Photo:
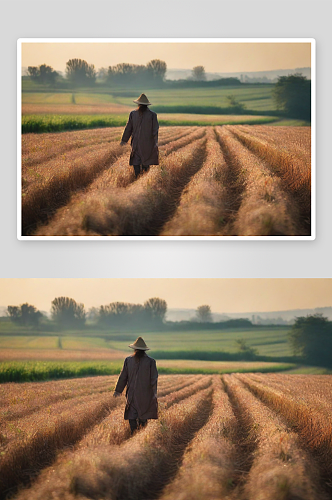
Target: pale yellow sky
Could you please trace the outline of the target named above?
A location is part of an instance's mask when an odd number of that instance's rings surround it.
[[[0,306],[17,305],[28,302],[45,311],[49,311],[53,299],[58,296],[68,296],[84,304],[87,309],[93,306],[97,307],[116,301],[142,303],[149,298],[157,296],[166,300],[169,308],[194,308],[203,304],[209,304],[214,312],[224,313],[239,312],[270,311],[322,307],[332,306],[332,279],[198,279],[7,279],[1,278],[0,283]]]
[[[264,71],[278,69],[289,69],[311,66],[311,43],[181,43],[102,43],[22,43],[22,66],[37,66],[44,63],[52,66],[55,70],[64,71],[68,60],[72,58],[83,58],[90,64],[94,64],[96,68],[111,66],[123,62],[135,64],[145,64],[152,59],[157,58],[164,60],[169,69],[191,69],[197,65],[204,65],[206,72],[239,72]]]

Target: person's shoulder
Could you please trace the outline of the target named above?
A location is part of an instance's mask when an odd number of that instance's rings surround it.
[[[153,115],[157,116],[157,113],[155,112],[149,108],[148,107],[148,111]]]
[[[150,362],[154,362],[155,364],[155,359],[150,356],[146,354],[146,359],[147,357]]]

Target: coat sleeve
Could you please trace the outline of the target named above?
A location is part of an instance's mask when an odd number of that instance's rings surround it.
[[[122,393],[127,384],[128,379],[128,375],[127,360],[125,360],[124,363],[122,370],[119,376],[115,390],[115,392]]]
[[[157,117],[157,114],[154,113],[153,116],[152,130],[155,143],[158,143],[158,137],[159,125]]]
[[[121,140],[124,142],[128,142],[133,131],[133,126],[132,113],[130,113],[127,124],[126,124],[124,132]]]
[[[158,373],[155,360],[153,360],[151,366],[150,373],[151,381],[151,385],[153,389],[154,394],[157,395],[157,385]]]

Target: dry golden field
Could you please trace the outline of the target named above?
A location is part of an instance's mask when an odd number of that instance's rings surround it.
[[[69,132],[40,134],[22,134],[22,234],[44,236],[294,236],[308,236],[311,232],[311,127],[279,127],[263,125],[228,125],[211,127],[160,127],[160,164],[136,180],[129,162],[130,146],[120,147],[122,127]]]
[[[96,499],[138,500],[142,499],[183,500],[219,499],[240,500],[327,500],[332,498],[332,440],[331,435],[332,375],[233,374],[229,375],[160,375],[158,388],[159,420],[148,420],[148,425],[131,437],[128,422],[123,420],[125,399],[111,397],[117,376],[86,378],[38,383],[10,383],[0,385],[0,498],[53,500]]]

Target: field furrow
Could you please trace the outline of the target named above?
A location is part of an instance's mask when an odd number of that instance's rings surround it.
[[[280,178],[272,173],[266,164],[259,159],[230,134],[227,128],[217,128],[218,134],[223,147],[227,152],[227,160],[232,168],[237,172],[237,181],[240,186],[241,193],[240,198],[241,202],[230,233],[236,235],[253,236],[259,235],[266,236],[282,236],[306,234],[305,230],[299,228],[300,213],[296,204],[284,190]]]
[[[293,194],[301,208],[302,216],[310,221],[311,199],[311,159],[310,154],[302,153],[293,147],[287,147],[287,143],[282,146],[281,139],[277,146],[272,144],[268,137],[264,138],[239,132],[235,127],[230,129],[237,139],[271,167],[271,170],[275,172],[281,178],[284,189]]]
[[[285,375],[281,378],[276,375],[270,374],[263,375],[258,373],[257,376],[251,375],[252,379],[273,388],[277,388],[287,395],[297,398],[299,393],[301,394],[301,401],[309,405],[315,411],[326,415],[330,415],[332,411],[332,377],[324,374],[325,379],[318,375],[313,375],[308,379],[307,375]]]
[[[89,398],[80,398],[76,405],[69,405],[67,410],[55,408],[41,412],[32,419],[20,420],[18,429],[7,427],[6,432],[11,431],[12,439],[5,437],[5,441],[1,455],[0,466],[0,498],[4,498],[10,489],[15,488],[21,483],[29,480],[31,475],[29,471],[33,470],[35,474],[54,460],[56,455],[62,448],[72,445],[86,433],[88,429],[104,418],[108,412],[120,404],[118,400],[112,398],[111,393],[103,395],[93,396]],[[14,433],[18,434],[18,438],[13,437]]]
[[[293,431],[297,433],[304,448],[310,452],[320,466],[322,481],[324,487],[332,498],[332,486],[330,478],[332,477],[332,429],[330,416],[327,416],[317,410],[309,404],[302,401],[296,396],[292,397],[279,390],[254,381],[250,376],[238,375],[239,380],[243,381],[250,391],[268,406],[279,414],[287,423]]]
[[[0,414],[1,422],[17,420],[43,409],[46,405],[49,408],[52,403],[63,402],[68,400],[77,402],[81,397],[94,394],[101,394],[105,392],[109,392],[115,387],[115,380],[113,377],[113,384],[109,380],[99,384],[95,387],[76,387],[75,390],[70,391],[48,392],[44,396],[39,393],[37,388],[37,394],[29,394],[28,398],[16,397],[16,404],[13,404],[13,399],[6,405],[0,406]]]
[[[228,212],[227,169],[228,168],[212,128],[209,128],[207,134],[206,157],[202,167],[192,178],[183,192],[173,218],[167,222],[162,231],[161,235],[169,236],[174,235],[178,236],[183,235],[218,235],[222,234]]]
[[[102,444],[115,445],[119,445],[130,438],[130,432],[128,422],[123,419],[125,402],[122,399],[123,403],[122,406],[116,409],[91,430],[77,445],[78,450],[88,447],[98,446]],[[179,389],[175,387],[171,392],[162,397],[158,390],[158,397],[159,407],[163,410],[167,409],[176,404],[206,389],[211,386],[211,377],[200,377],[195,376],[197,381],[193,383],[186,389]]]
[[[21,500],[29,498],[48,500],[58,498],[74,499],[78,497],[83,498],[105,498],[121,500],[157,498],[159,492],[175,473],[180,463],[185,447],[195,434],[205,423],[209,416],[211,408],[211,390],[207,389],[174,406],[165,413],[161,414],[159,420],[149,422],[146,428],[139,432],[131,439],[116,447],[101,445],[96,447],[84,449],[68,463],[61,464],[54,470],[45,471],[31,488],[21,492],[17,497]]]
[[[310,236],[311,230],[311,127],[276,127],[264,125],[227,125],[212,127],[182,126],[159,128],[160,167],[152,166],[149,173],[136,181],[133,168],[128,164],[130,145],[120,147],[119,143],[123,127],[43,134],[23,134],[22,142],[22,235],[44,236]],[[191,161],[184,159],[183,154],[191,155]],[[206,153],[201,142],[206,141]]]
[[[311,146],[311,127],[284,127],[258,126],[252,127],[250,126],[240,125],[236,126],[236,130],[266,139],[286,152],[289,150],[293,150],[300,153],[301,156],[305,156],[310,162]]]
[[[236,445],[237,431],[237,422],[227,395],[223,389],[220,377],[215,377],[213,385],[213,410],[207,422],[197,433],[186,449],[183,457],[181,466],[176,475],[175,479],[167,485],[159,499],[164,500],[193,500],[227,498],[233,489],[237,475],[237,449]]]
[[[60,211],[50,224],[39,229],[36,234],[42,235],[149,235],[157,233],[164,222],[171,214],[183,189],[195,172],[200,168],[203,155],[205,138],[203,137],[161,159],[159,167],[155,167],[125,189],[105,186],[98,189],[91,189],[80,203],[73,203],[70,207]]]
[[[294,498],[316,500],[327,498],[320,485],[320,475],[318,467],[310,455],[302,449],[297,435],[289,429],[275,413],[270,410],[250,393],[235,376],[225,375],[223,377],[230,393],[235,400],[248,428],[248,437],[254,444],[251,466],[243,486],[244,497],[249,500],[274,500],[278,498]]]
[[[118,143],[112,144],[89,147],[89,152],[83,147],[84,151],[80,151],[81,155],[74,151],[75,157],[72,161],[66,160],[61,164],[56,158],[49,167],[39,183],[35,183],[27,188],[22,199],[22,229],[24,235],[30,233],[35,229],[36,224],[46,220],[61,206],[68,202],[71,196],[75,191],[83,188],[90,184],[94,178],[113,163],[117,157],[123,154],[123,148]]]
[[[78,132],[67,132],[38,134],[22,134],[22,175],[26,173],[29,167],[34,168],[54,158],[58,157],[62,154],[70,151],[95,145],[104,144],[120,140],[123,130],[120,128],[86,130]]]

